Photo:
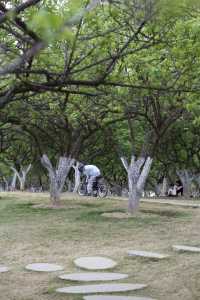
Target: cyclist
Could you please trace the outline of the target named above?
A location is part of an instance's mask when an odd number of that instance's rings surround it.
[[[92,195],[93,189],[94,186],[97,181],[97,177],[101,176],[101,173],[98,167],[94,165],[87,165],[81,164],[79,167],[79,169],[80,173],[86,176],[87,186],[87,195],[90,196]],[[97,196],[97,191],[95,191],[95,196]]]

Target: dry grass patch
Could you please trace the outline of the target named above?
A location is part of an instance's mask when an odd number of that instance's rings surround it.
[[[39,209],[77,209],[82,207],[79,205],[75,205],[71,206],[67,205],[64,201],[61,201],[58,205],[48,204],[34,204],[33,203],[32,208]]]
[[[133,215],[128,213],[122,212],[112,212],[110,213],[102,213],[102,216],[108,218],[112,218],[123,219],[132,218],[135,216]]]
[[[23,268],[29,263],[44,262],[60,264],[66,267],[62,273],[77,272],[77,268],[72,261],[81,256],[104,256],[109,257],[119,263],[112,271],[130,274],[129,278],[121,281],[124,282],[149,284],[144,291],[125,293],[130,295],[148,296],[157,299],[172,300],[194,300],[200,298],[200,254],[178,253],[172,250],[172,244],[181,244],[195,246],[200,246],[200,237],[199,224],[200,210],[196,209],[148,203],[142,203],[141,208],[136,216],[128,218],[118,217],[126,214],[127,202],[108,198],[102,199],[79,197],[72,194],[65,194],[62,199],[62,204],[65,209],[51,209],[49,205],[48,194],[32,193],[1,193],[0,206],[0,263],[12,267],[11,272],[0,274],[0,295],[2,300],[58,300],[62,299],[75,300],[82,299],[82,296],[57,295],[54,289],[71,284],[56,277],[62,272],[50,273],[40,273],[27,271]],[[127,256],[127,251],[133,249],[170,254],[170,258],[160,261]],[[108,219],[101,214],[112,214]],[[35,208],[34,205],[43,205]]]

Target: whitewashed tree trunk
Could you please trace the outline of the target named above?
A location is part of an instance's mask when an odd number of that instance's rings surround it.
[[[25,179],[25,174],[23,171],[21,175],[23,176],[18,176],[18,177],[20,184],[20,191],[24,191],[25,187],[25,181],[26,177]]]
[[[70,157],[60,157],[59,160],[57,169],[54,169],[47,155],[45,154],[44,154],[41,159],[42,164],[48,171],[48,173],[50,181],[50,198],[54,206],[59,204],[60,197],[60,193],[62,192],[65,182],[67,176],[71,168],[74,163],[74,159]]]
[[[80,183],[80,172],[78,168],[79,168],[80,163],[77,161],[75,165],[73,165],[74,171],[75,171],[74,178],[74,182],[75,182],[74,186],[73,193],[77,193]]]
[[[30,164],[26,167],[24,167],[20,166],[20,172],[19,172],[13,167],[10,168],[14,171],[14,175],[16,174],[17,177],[20,183],[20,191],[24,191],[25,187],[25,184],[27,175],[31,168],[31,164]]]
[[[153,160],[149,156],[146,160],[144,157],[139,157],[136,161],[135,156],[132,155],[130,164],[129,166],[127,160],[123,157],[121,157],[121,160],[127,172],[128,176],[129,196],[129,201],[128,208],[130,213],[133,213],[137,211],[139,207],[139,202],[143,192],[146,180],[148,176],[151,166]]]
[[[161,189],[160,196],[163,197],[167,195],[168,185],[168,181],[166,177],[164,177],[163,180]]]
[[[191,195],[191,183],[194,178],[194,176],[187,170],[179,170],[178,169],[177,174],[179,177],[183,185],[183,195],[186,197],[190,197]]]
[[[194,179],[195,179],[196,184],[197,184],[195,193],[195,197],[199,197],[200,195],[200,174],[196,174]]]
[[[14,172],[12,180],[10,187],[11,192],[12,191],[15,191],[16,189],[16,185],[17,175],[15,171]]]

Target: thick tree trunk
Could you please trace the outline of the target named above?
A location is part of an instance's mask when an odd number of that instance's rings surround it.
[[[137,188],[137,184],[133,184],[133,186],[131,183],[131,189],[130,187],[130,183],[129,186],[129,195],[128,210],[130,213],[134,213],[138,211],[139,207],[139,203],[141,196],[141,194],[139,192]]]
[[[186,197],[190,197],[191,195],[191,183],[194,177],[193,175],[188,172],[188,170],[179,170],[178,169],[177,174],[179,177],[182,183],[183,187],[183,195]]]
[[[16,189],[16,185],[17,175],[15,171],[14,172],[12,180],[10,187],[11,192],[12,191],[15,191]]]
[[[25,189],[25,183],[24,178],[19,178],[20,184],[20,191],[24,191]]]
[[[196,174],[195,176],[195,180],[196,184],[195,191],[192,193],[196,196],[193,197],[199,197],[200,195],[200,174]]]
[[[139,207],[139,202],[143,192],[146,181],[147,178],[151,167],[152,162],[152,158],[148,157],[146,160],[144,157],[139,157],[136,161],[134,156],[132,156],[130,165],[129,166],[127,160],[123,157],[121,157],[121,160],[128,174],[129,195],[129,201],[128,208],[130,213],[136,213]]]
[[[78,162],[77,161],[75,165],[73,165],[73,167],[75,172],[74,175],[74,182],[75,182],[74,186],[73,193],[77,193],[80,183],[80,172],[78,168],[79,168],[80,163]]]
[[[20,191],[24,191],[25,187],[25,184],[27,175],[31,168],[31,164],[29,164],[28,167],[25,168],[25,167],[20,166],[20,172],[19,172],[13,167],[10,168],[14,171],[14,175],[16,174],[17,177],[20,183]]]
[[[56,177],[57,176],[51,175],[50,178],[50,199],[53,204],[53,205],[57,205],[57,203],[58,203],[60,199],[60,195],[58,183]]]
[[[166,176],[165,178],[164,176],[161,188],[160,196],[163,197],[167,195],[168,183]]]
[[[59,205],[60,195],[63,189],[65,182],[65,181],[72,166],[75,160],[70,157],[61,157],[59,158],[58,167],[57,169],[54,169],[49,159],[46,154],[44,154],[41,159],[42,164],[48,171],[48,173],[50,181],[50,198],[52,202],[53,205]]]

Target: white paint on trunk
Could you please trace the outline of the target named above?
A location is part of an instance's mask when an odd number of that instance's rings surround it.
[[[121,157],[121,160],[128,174],[129,197],[129,202],[128,207],[130,212],[132,213],[136,212],[139,207],[139,202],[143,192],[146,180],[148,176],[151,166],[152,162],[152,158],[149,157],[148,156],[146,160],[144,157],[140,157],[136,160],[134,155],[132,155],[130,165],[128,165],[128,163],[125,157]]]
[[[31,168],[31,164],[30,164],[26,167],[24,167],[20,166],[20,170],[19,172],[13,167],[10,168],[14,171],[14,175],[15,173],[20,183],[20,191],[24,191],[25,187],[25,184],[27,175]]]
[[[15,171],[14,172],[11,184],[10,189],[11,191],[15,191],[16,189],[16,185],[17,175]]]
[[[59,158],[58,167],[54,169],[47,155],[45,154],[44,154],[41,159],[42,164],[48,171],[48,173],[50,181],[50,198],[54,205],[58,204],[58,202],[60,199],[60,193],[62,192],[65,182],[66,178],[68,175],[71,168],[74,163],[74,159],[70,157],[61,157]]]
[[[75,183],[74,186],[73,193],[77,193],[80,183],[80,172],[78,168],[79,168],[80,162],[76,161],[76,164],[73,165],[73,168],[75,172],[74,175],[74,179]]]
[[[162,196],[163,197],[167,195],[168,186],[168,182],[167,177],[164,177],[163,180],[161,189],[160,196]]]

